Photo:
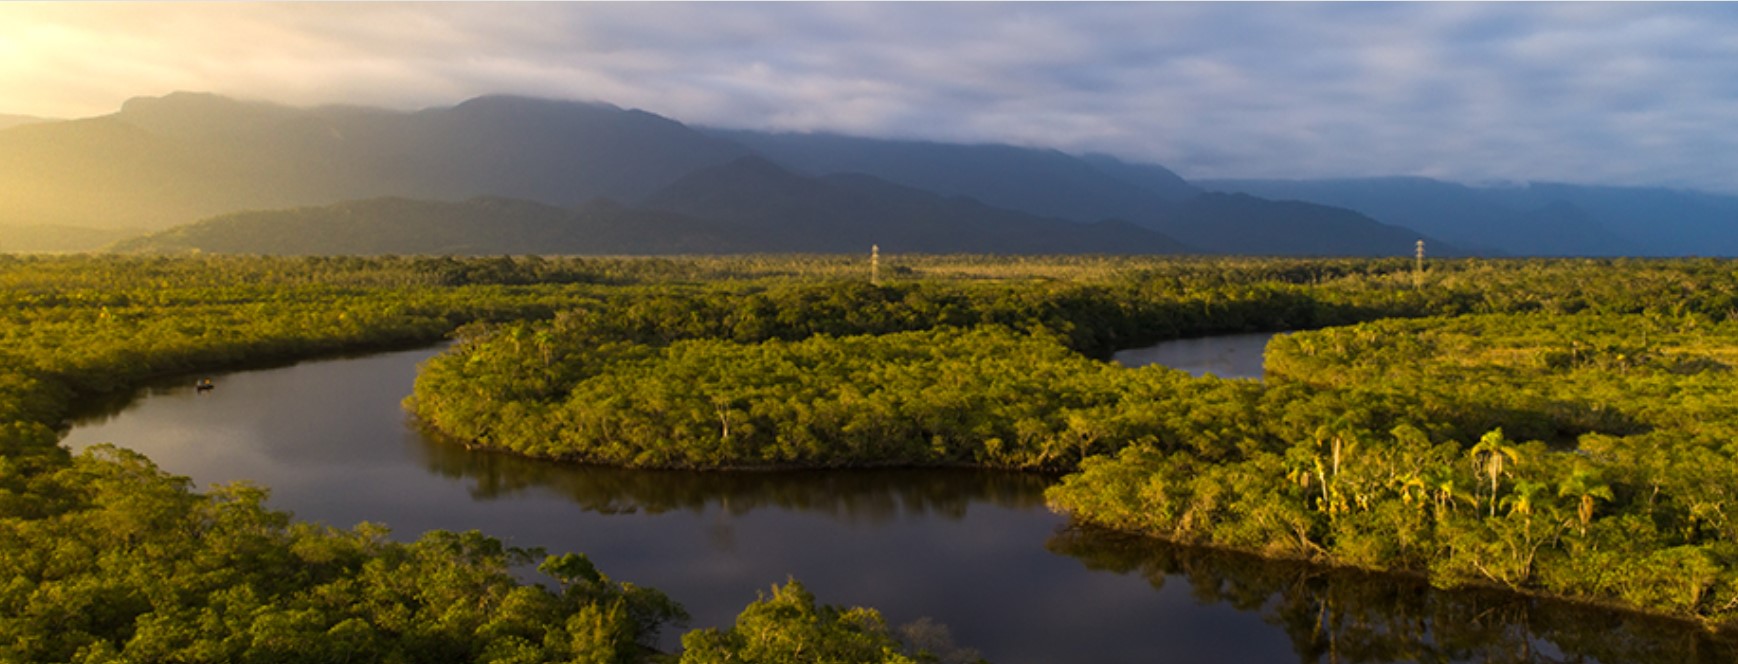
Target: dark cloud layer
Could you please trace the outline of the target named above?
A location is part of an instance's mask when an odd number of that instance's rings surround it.
[[[407,108],[451,104],[473,95],[504,92],[607,101],[710,125],[963,141],[990,141],[1108,153],[1166,164],[1191,177],[1321,177],[1402,174],[1470,181],[1546,180],[1738,190],[1738,7],[1722,4],[1537,4],[967,3],[683,4],[661,3],[44,5],[0,4],[0,64],[0,86],[14,102],[2,112],[60,115],[106,113],[126,97],[189,88],[302,104],[345,102]]]

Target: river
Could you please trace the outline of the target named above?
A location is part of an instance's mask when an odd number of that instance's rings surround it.
[[[1523,651],[1562,657],[1556,642],[1577,644],[1571,653],[1630,662],[1610,653],[1664,648],[1668,661],[1686,661],[1680,653],[1734,653],[1705,634],[1671,623],[1548,605],[1492,593],[1440,593],[1421,584],[1277,564],[1073,529],[1042,505],[1043,476],[957,470],[764,473],[685,473],[573,467],[463,449],[425,437],[401,408],[419,362],[437,352],[429,349],[320,361],[216,376],[216,390],[200,393],[189,378],[143,389],[120,403],[96,407],[75,422],[63,442],[74,449],[109,441],[144,453],[169,472],[191,477],[198,486],[248,480],[271,488],[270,504],[304,519],[346,527],[362,521],[388,524],[402,540],[432,529],[485,531],[515,546],[585,552],[611,577],[661,589],[690,610],[693,627],[724,626],[759,592],[794,576],[826,603],[877,607],[895,625],[930,619],[950,627],[955,641],[1000,664],[1071,662],[1198,662],[1480,660]]]

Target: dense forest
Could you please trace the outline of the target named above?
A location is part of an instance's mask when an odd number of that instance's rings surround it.
[[[651,468],[974,466],[1072,473],[1050,492],[1050,504],[1078,521],[1175,540],[1324,563],[1418,574],[1441,586],[1488,584],[1723,622],[1738,605],[1732,545],[1738,526],[1723,514],[1738,476],[1725,428],[1738,279],[1719,261],[1452,261],[1419,275],[1400,261],[1185,261],[1077,262],[1039,278],[1019,278],[1017,264],[977,271],[917,265],[881,284],[835,278],[644,285],[546,319],[465,327],[455,348],[425,365],[409,406],[435,428],[468,444],[552,459]],[[1110,351],[1165,338],[1240,331],[1289,330],[1270,346],[1266,382],[1197,378],[1161,367],[1124,369],[1103,361]]]
[[[1409,260],[886,257],[875,280],[863,257],[743,257],[726,259],[0,257],[0,659],[11,661],[283,661],[308,657],[394,661],[632,661],[676,657],[655,651],[658,633],[683,624],[679,599],[606,577],[580,555],[514,550],[480,533],[431,533],[406,541],[373,524],[342,531],[302,524],[264,507],[265,488],[237,484],[197,493],[135,453],[100,447],[74,457],[55,442],[74,405],[127,390],[152,377],[458,339],[423,369],[408,407],[461,443],[554,459],[661,468],[984,466],[1068,473],[1047,499],[1081,524],[1300,561],[1405,573],[1441,586],[1484,585],[1576,598],[1724,625],[1738,608],[1737,526],[1726,513],[1738,480],[1728,416],[1738,316],[1738,270],[1718,260],[1445,261],[1416,274]],[[680,657],[689,661],[799,661],[797,651],[855,661],[933,661],[944,658],[887,627],[873,611],[821,605],[796,581],[785,582],[747,607],[735,627],[687,633]],[[1203,379],[1160,367],[1124,369],[1105,361],[1112,351],[1172,337],[1300,329],[1271,343],[1266,381]],[[540,558],[548,583],[526,586],[510,571]]]
[[[1738,481],[1731,440],[1735,324],[1688,311],[1672,314],[1491,315],[1378,322],[1280,337],[1269,346],[1267,386],[1243,404],[1248,430],[1219,445],[1135,445],[1090,461],[1048,495],[1052,505],[1086,521],[1196,542],[1362,567],[1419,572],[1441,586],[1481,582],[1723,620],[1731,617],[1738,590],[1733,568],[1735,522],[1725,514]]]
[[[407,541],[372,523],[344,530],[306,524],[264,506],[267,489],[242,483],[194,493],[186,479],[167,474],[136,453],[101,445],[74,456],[57,444],[58,430],[76,404],[129,389],[154,376],[264,364],[339,352],[427,344],[467,322],[547,317],[590,301],[601,284],[716,274],[720,266],[658,262],[412,259],[161,259],[0,257],[0,579],[0,660],[11,662],[266,662],[315,661],[446,662],[626,662],[674,660],[656,649],[660,633],[686,620],[681,605],[658,591],[611,579],[580,554],[519,550],[480,533],[431,532]],[[693,661],[739,661],[745,652],[776,662],[780,647],[874,648],[889,663],[938,659],[886,627],[874,611],[820,605],[792,582],[745,610],[743,619],[777,644],[740,636],[735,630],[696,632]],[[528,586],[514,573],[539,560],[545,583]],[[838,624],[810,632],[816,615],[829,616]],[[761,609],[790,602],[808,613]]]

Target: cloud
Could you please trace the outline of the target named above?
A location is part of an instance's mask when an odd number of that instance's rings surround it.
[[[46,4],[0,3],[0,85],[15,113],[72,116],[112,112],[124,98],[186,88],[303,105],[338,102],[408,108],[449,105],[474,95],[502,92],[605,101],[708,125],[977,142],[990,141],[1108,153],[1166,164],[1191,177],[1321,177],[1405,174],[1464,180],[1553,180],[1737,190],[1738,10],[1731,6],[1580,3],[1220,4],[1216,3],[956,4],[884,3],[755,4],[581,3]]]

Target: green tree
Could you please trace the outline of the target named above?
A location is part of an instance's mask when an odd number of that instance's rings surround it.
[[[1488,478],[1490,486],[1488,495],[1489,515],[1494,517],[1498,506],[1498,483],[1505,470],[1505,459],[1509,462],[1518,464],[1520,451],[1505,438],[1500,427],[1486,432],[1477,444],[1473,446],[1469,453],[1473,461],[1476,472]]]
[[[1596,500],[1610,501],[1614,500],[1614,495],[1608,485],[1602,481],[1602,472],[1583,462],[1578,462],[1558,485],[1558,497],[1573,497],[1578,502],[1576,511],[1579,533],[1585,536],[1594,515]]]
[[[817,605],[814,597],[798,581],[790,580],[783,586],[774,586],[770,596],[764,594],[737,617],[734,627],[721,631],[714,629],[697,630],[684,636],[681,663],[686,664],[809,664],[853,663],[874,664],[916,664],[918,660],[903,652],[903,646],[876,610],[860,608],[843,609],[828,605]]]

